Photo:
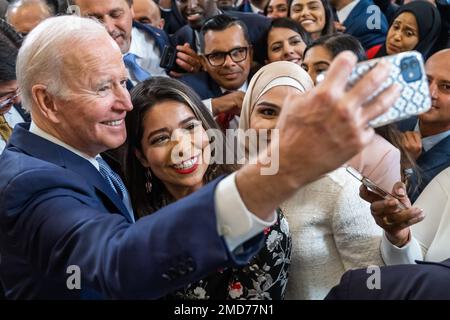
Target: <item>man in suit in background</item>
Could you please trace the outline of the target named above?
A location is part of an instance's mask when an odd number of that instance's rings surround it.
[[[2,153],[12,133],[12,130],[16,124],[26,121],[29,121],[29,114],[25,113],[25,112],[20,105],[20,93],[16,79],[16,59],[20,44],[20,37],[6,22],[2,21],[0,24],[0,154]]]
[[[181,14],[178,9],[177,0],[159,0],[159,6],[161,11],[161,15],[165,21],[165,31],[170,35],[172,35],[184,26],[187,22]]]
[[[271,147],[279,149],[279,158],[272,161],[279,168],[276,175],[261,175],[268,158],[263,158],[255,165],[245,165],[229,176],[219,178],[193,194],[135,222],[128,192],[120,178],[99,155],[105,151],[122,145],[126,139],[125,116],[132,107],[129,94],[125,87],[127,76],[120,49],[101,25],[92,20],[73,16],[62,16],[47,19],[30,33],[21,47],[17,61],[17,76],[25,108],[31,111],[32,123],[17,125],[0,160],[0,251],[2,255],[0,279],[7,298],[24,299],[141,298],[157,298],[204,277],[220,268],[245,265],[262,245],[264,229],[274,223],[278,206],[303,186],[344,163],[371,142],[374,132],[367,123],[386,111],[398,97],[398,90],[391,86],[375,100],[368,102],[366,97],[387,79],[390,69],[388,64],[380,63],[353,88],[346,91],[348,78],[357,58],[351,53],[340,54],[330,66],[327,77],[319,86],[301,97],[293,97],[282,110],[278,122],[280,139],[271,141]]]
[[[348,271],[342,276],[340,284],[334,287],[327,296],[325,300],[435,300],[450,299],[450,290],[448,290],[450,283],[450,258],[440,263],[434,262],[417,261],[417,264],[386,266],[379,269],[379,273],[374,269],[361,269]]]
[[[445,49],[436,53],[427,60],[425,68],[429,82],[432,106],[429,111],[419,115],[418,119],[415,117],[399,123],[398,127],[403,132],[403,143],[411,155],[415,158],[420,169],[421,181],[414,172],[409,180],[408,195],[413,203],[429,182],[440,172],[450,166],[450,49]]]
[[[217,5],[220,10],[225,11],[233,10],[235,11],[239,9],[236,6],[236,2],[238,1],[232,0],[217,0]]]
[[[330,0],[331,5],[335,8],[339,22],[345,27],[345,32],[355,37],[359,40],[366,51],[375,46],[380,44],[384,44],[388,28],[388,24],[386,18],[379,8],[370,0]]]
[[[6,18],[7,22],[13,26],[16,31],[24,36],[27,34],[42,21],[47,18],[54,14],[49,6],[45,0],[17,0],[10,3],[6,14]]]
[[[208,20],[201,30],[202,44],[202,62],[203,68],[207,71],[185,76],[181,80],[191,87],[200,97],[213,115],[218,116],[217,120],[219,124],[223,129],[234,128],[238,128],[239,116],[244,96],[247,89],[252,61],[253,51],[249,38],[246,26],[242,21],[227,15],[218,15]]]
[[[248,13],[263,14],[264,14],[264,9],[267,4],[269,0],[243,0],[241,4],[237,7],[239,11]]]
[[[167,76],[166,70],[160,67],[161,56],[166,45],[170,45],[169,39],[164,31],[149,25],[144,25],[133,21],[134,12],[132,5],[134,0],[72,0],[75,5],[79,6],[82,16],[96,18],[104,24],[109,34],[116,42],[119,46],[124,56],[124,61],[134,85],[152,76]],[[177,56],[177,64],[188,72],[197,71],[200,67],[199,63],[194,52],[188,48],[184,48]]]
[[[134,21],[138,22],[142,24],[152,25],[152,26],[160,29],[164,29],[165,20],[161,18],[161,14],[160,9],[156,3],[152,0],[133,0]]]
[[[253,45],[255,54],[254,59],[263,66],[265,63],[267,49],[266,46],[266,36],[271,20],[261,15],[248,13],[244,13],[237,11],[229,11],[223,12],[217,8],[217,4],[215,0],[198,0],[192,1],[182,0],[178,2],[179,10],[188,23],[174,34],[172,38],[172,42],[177,45],[181,45],[188,43],[197,53],[201,53],[200,30],[206,21],[214,16],[221,14],[225,14],[236,18],[244,22],[248,30],[251,43]]]

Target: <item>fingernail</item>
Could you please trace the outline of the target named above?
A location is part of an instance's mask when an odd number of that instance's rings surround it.
[[[405,196],[406,194],[405,190],[403,189],[405,188],[398,188],[397,190],[397,194],[401,196]]]

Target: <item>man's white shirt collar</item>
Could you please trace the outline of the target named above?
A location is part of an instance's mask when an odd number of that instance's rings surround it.
[[[353,9],[360,1],[361,0],[353,0],[353,1],[342,8],[343,9],[337,10],[337,15],[340,23],[344,23],[344,22],[348,17]]]
[[[99,165],[94,156],[94,158],[93,158],[82,152],[68,145],[57,138],[44,131],[41,129],[32,121],[30,127],[29,131],[34,134],[53,143],[62,147],[89,161],[98,171],[99,169]]]
[[[142,45],[140,44],[144,44],[146,43],[145,34],[135,27],[133,27],[131,33],[131,41],[130,48],[127,54],[130,53],[135,55],[139,58],[141,58],[145,57],[145,51]]]
[[[240,91],[246,93],[248,86],[247,80],[246,82],[245,80],[244,84],[238,89],[234,91]],[[228,91],[231,91],[224,88],[220,87],[221,92],[224,93]]]

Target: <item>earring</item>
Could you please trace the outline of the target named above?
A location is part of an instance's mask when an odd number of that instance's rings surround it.
[[[152,189],[152,177],[150,169],[147,168],[147,171],[145,172],[146,182],[145,181],[145,186],[147,193],[151,193]]]

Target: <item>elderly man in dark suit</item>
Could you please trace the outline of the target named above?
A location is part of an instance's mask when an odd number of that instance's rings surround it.
[[[403,143],[412,156],[416,159],[420,170],[419,174],[422,178],[418,180],[418,175],[414,171],[410,178],[410,182],[408,190],[408,194],[412,202],[416,200],[418,196],[433,178],[443,170],[450,166],[450,49],[446,49],[436,53],[427,60],[426,65],[426,70],[430,85],[430,91],[432,103],[431,109],[427,112],[422,114],[418,118],[412,118],[398,124],[400,130],[406,131],[403,135]]]
[[[279,148],[279,158],[271,160],[279,167],[276,175],[262,175],[261,170],[267,167],[267,157],[255,165],[246,165],[227,177],[220,177],[195,193],[135,222],[129,194],[119,176],[110,168],[101,155],[106,150],[119,147],[126,140],[125,115],[132,107],[129,94],[125,87],[127,76],[120,49],[101,25],[92,20],[73,16],[48,18],[28,35],[19,52],[17,63],[17,76],[24,106],[31,112],[33,122],[16,126],[5,150],[0,158],[0,250],[2,257],[0,280],[8,299],[157,298],[206,276],[220,268],[243,265],[261,248],[264,229],[276,221],[275,209],[299,188],[341,165],[369,143],[375,134],[367,122],[389,109],[399,94],[396,87],[390,87],[375,100],[366,101],[367,96],[386,80],[390,71],[389,64],[381,63],[354,88],[346,91],[348,77],[357,59],[350,53],[338,56],[328,71],[327,79],[307,94],[289,100],[280,115],[278,125],[280,139],[272,141],[272,148]]]

